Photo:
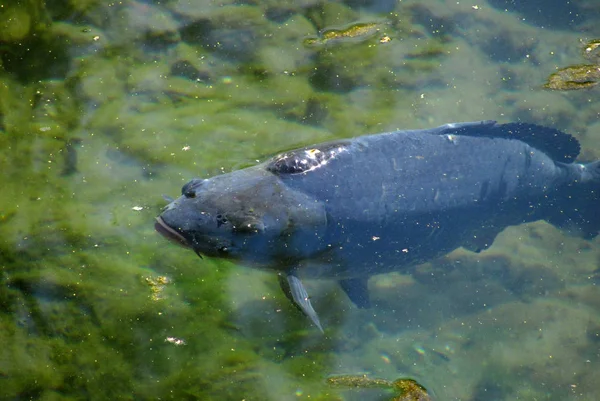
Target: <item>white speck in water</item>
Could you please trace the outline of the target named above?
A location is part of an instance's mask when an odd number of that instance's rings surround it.
[[[165,340],[165,341],[178,346],[182,345],[186,345],[186,343],[184,339],[180,339],[175,337],[167,337]]]

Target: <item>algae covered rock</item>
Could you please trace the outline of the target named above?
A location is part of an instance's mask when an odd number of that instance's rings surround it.
[[[392,382],[384,379],[370,378],[365,375],[346,375],[342,376],[335,376],[327,378],[327,383],[338,388],[371,389],[387,389],[394,393],[390,396],[389,401],[431,401],[432,399],[425,388],[413,379],[405,378],[398,379]]]
[[[556,90],[573,90],[589,88],[597,85],[600,81],[600,65],[579,65],[577,66],[570,66],[562,69],[550,75],[547,82],[544,86],[546,88]]]
[[[318,36],[305,38],[303,42],[305,46],[319,46],[330,45],[342,42],[359,42],[364,41],[377,34],[381,33],[383,38],[385,35],[383,31],[385,27],[385,22],[358,22],[339,28],[331,28],[323,30]]]
[[[600,65],[600,39],[595,39],[586,43],[583,48],[583,56],[591,62],[597,64],[595,65]]]
[[[582,51],[583,57],[595,64],[574,65],[562,68],[549,76],[547,81],[544,85],[545,88],[555,90],[574,90],[590,88],[597,85],[600,81],[600,39],[594,39],[585,44]]]

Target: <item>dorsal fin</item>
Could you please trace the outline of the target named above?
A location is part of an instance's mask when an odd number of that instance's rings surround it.
[[[434,133],[445,135],[451,134],[456,135],[479,137],[502,138],[519,140],[545,153],[556,161],[566,163],[573,162],[579,154],[580,150],[580,144],[576,138],[568,134],[556,129],[528,123],[518,123],[497,124],[493,121],[484,121],[477,123],[470,123],[450,124],[440,127],[440,131]]]

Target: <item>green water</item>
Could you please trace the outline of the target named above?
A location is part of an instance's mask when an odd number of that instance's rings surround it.
[[[428,388],[437,400],[599,400],[600,344],[599,238],[589,241],[567,236],[543,222],[505,230],[490,249],[478,255],[459,250],[445,258],[417,268],[413,275],[390,274],[370,280],[373,309],[357,310],[333,282],[305,282],[325,327],[325,337],[289,304],[272,275],[196,255],[169,243],[153,231],[153,219],[166,203],[162,195],[177,196],[185,181],[247,166],[276,152],[331,139],[405,128],[425,128],[455,121],[494,119],[504,122],[520,120],[553,126],[575,135],[582,143],[582,159],[600,159],[599,87],[572,91],[544,90],[547,76],[565,67],[588,63],[582,55],[583,44],[600,36],[600,9],[596,0],[529,2],[527,7],[516,7],[510,2],[404,1],[290,2],[134,1],[25,1],[6,2],[0,12],[0,400],[382,400],[390,396],[377,390],[346,390],[327,385],[331,375],[367,375],[388,380],[409,376]]]

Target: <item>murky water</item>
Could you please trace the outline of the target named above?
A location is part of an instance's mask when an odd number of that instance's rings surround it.
[[[385,389],[349,390],[329,385],[327,378],[336,375],[365,375],[392,381],[405,376],[416,380],[437,400],[597,400],[600,358],[599,238],[588,240],[568,236],[544,222],[511,228],[500,234],[490,249],[477,255],[462,249],[407,274],[392,273],[369,280],[373,308],[357,309],[333,281],[306,281],[325,328],[323,336],[286,299],[273,275],[193,254],[166,241],[153,231],[154,218],[166,203],[162,195],[177,196],[185,181],[247,166],[276,152],[323,141],[397,129],[433,127],[447,122],[489,119],[532,122],[552,126],[573,134],[582,144],[582,160],[600,159],[599,89],[593,81],[586,89],[567,91],[543,89],[549,75],[572,65],[590,64],[583,45],[600,37],[600,8],[596,0],[519,2],[425,1],[267,2],[201,1],[44,2],[35,1],[7,3],[0,12],[0,169],[2,173],[0,211],[0,400],[126,399],[219,400],[382,400],[393,398]]]

